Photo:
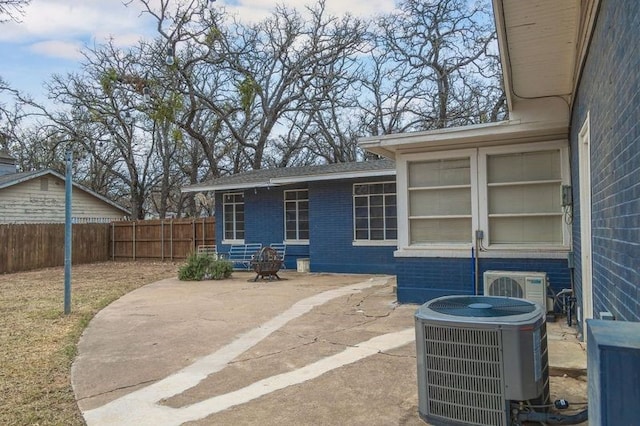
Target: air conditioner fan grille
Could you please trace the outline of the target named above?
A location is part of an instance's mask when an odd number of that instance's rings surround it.
[[[536,309],[535,305],[528,301],[509,298],[494,297],[486,296],[461,296],[459,297],[449,298],[442,300],[437,300],[429,304],[429,308],[435,312],[450,315],[464,317],[500,317],[530,313]]]
[[[495,295],[511,297],[524,298],[524,294],[523,289],[519,282],[509,277],[501,277],[492,281],[490,285],[489,292],[491,295]]]

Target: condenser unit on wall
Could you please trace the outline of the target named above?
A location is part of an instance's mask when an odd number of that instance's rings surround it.
[[[445,296],[427,302],[415,313],[419,408],[420,417],[429,424],[440,425],[512,425],[512,410],[525,400],[527,404],[544,405],[549,403],[548,360],[545,316],[542,309],[536,304],[523,299],[481,296]]]
[[[543,272],[498,271],[486,271],[484,274],[484,295],[489,296],[501,296],[523,298],[538,304],[546,313],[547,309],[547,275]]]

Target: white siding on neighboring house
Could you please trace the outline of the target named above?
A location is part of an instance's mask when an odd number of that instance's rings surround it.
[[[48,174],[4,188],[0,189],[0,223],[61,223],[65,221],[65,182],[54,175]],[[121,219],[125,216],[124,212],[96,197],[74,186],[72,196],[72,216],[74,222],[102,222]]]

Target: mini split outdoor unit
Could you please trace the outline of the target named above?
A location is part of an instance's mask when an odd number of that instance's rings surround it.
[[[498,271],[486,271],[484,274],[484,296],[501,296],[523,298],[538,304],[546,313],[547,309],[547,275],[543,272]]]
[[[545,315],[539,305],[526,300],[506,297],[474,296],[446,296],[431,300],[419,308],[415,315],[419,408],[420,417],[431,425],[512,425],[511,410],[521,404],[544,405],[549,403],[548,359]]]

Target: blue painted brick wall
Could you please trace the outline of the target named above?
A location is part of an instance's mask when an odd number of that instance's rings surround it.
[[[395,274],[395,262],[393,256],[396,246],[353,246],[353,191],[352,186],[355,181],[331,181],[311,182],[309,186],[310,208],[310,266],[312,272],[384,273],[389,274]],[[386,179],[359,179],[358,183],[370,181],[376,182],[390,180]]]
[[[286,268],[295,269],[297,258],[310,258],[310,267],[312,272],[360,273],[376,273],[395,274],[395,264],[393,253],[395,246],[353,246],[353,207],[352,190],[353,180],[309,182],[310,234],[309,245],[287,245],[286,260]],[[284,190],[301,188],[305,187],[298,185],[265,189],[267,188],[250,189],[245,191],[245,243],[260,242],[263,246],[284,240]],[[216,194],[216,206],[219,206],[219,215],[216,224],[216,236],[219,252],[229,251],[229,245],[222,245],[223,234],[222,194]],[[380,181],[380,179],[361,179],[356,182]]]
[[[640,3],[636,0],[602,0],[590,48],[578,89],[572,115],[571,138],[572,181],[574,196],[574,217],[573,230],[576,265],[575,278],[580,306],[582,298],[581,288],[580,239],[578,149],[578,134],[588,112],[590,119],[590,128],[592,184],[592,238],[594,316],[603,311],[611,311],[619,320],[640,321],[640,71],[640,32],[637,27],[640,20]]]
[[[471,258],[397,258],[396,261],[398,301],[402,303],[423,303],[436,297],[459,294],[474,294],[475,286],[473,279],[473,273],[474,269]],[[564,288],[570,288],[570,276],[566,259],[509,259],[479,258],[479,288],[481,293],[483,286],[483,273],[488,270],[504,270],[546,272],[553,291],[557,292]]]

